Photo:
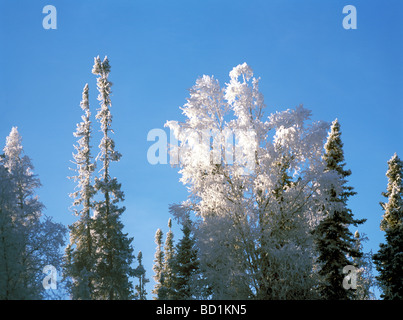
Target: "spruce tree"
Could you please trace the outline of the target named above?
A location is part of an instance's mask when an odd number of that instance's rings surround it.
[[[73,213],[80,218],[70,226],[70,244],[66,247],[65,266],[65,276],[71,279],[70,291],[72,299],[88,300],[92,298],[93,286],[93,267],[95,264],[95,250],[92,232],[93,227],[91,213],[95,191],[93,185],[92,177],[95,167],[91,154],[91,147],[90,143],[92,130],[90,118],[91,114],[89,107],[89,89],[87,83],[83,90],[80,106],[84,113],[82,120],[77,126],[74,136],[79,138],[77,146],[75,144],[76,154],[73,155],[76,168],[77,175],[72,177],[77,184],[77,191],[69,195],[74,199],[73,205],[75,208]]]
[[[17,197],[17,204],[19,211],[15,218],[19,220],[24,226],[38,220],[41,215],[41,211],[44,206],[34,194],[35,189],[39,188],[41,184],[37,176],[33,172],[34,167],[33,166],[30,158],[24,154],[22,143],[22,138],[19,133],[17,127],[13,127],[9,135],[6,140],[6,144],[4,148],[4,156],[3,160],[4,166],[9,172],[13,183],[12,184]]]
[[[374,300],[375,296],[371,290],[374,284],[374,278],[372,272],[372,251],[368,252],[370,253],[365,253],[360,257],[353,258],[353,263],[357,268],[356,277],[356,281],[357,287],[354,293],[353,300]],[[355,249],[359,252],[363,252],[363,247],[362,242],[369,240],[365,235],[361,235],[357,230],[354,235],[355,241]]]
[[[139,284],[135,286],[136,293],[135,294],[135,299],[138,300],[146,300],[147,292],[145,288],[146,282],[147,284],[150,280],[145,277],[146,271],[142,263],[142,253],[140,250],[137,257],[138,262],[138,266],[135,270],[135,275],[139,280]]]
[[[4,155],[0,157],[0,165],[3,169],[2,175],[7,179],[1,182],[6,184],[8,190],[0,190],[2,194],[0,198],[1,215],[0,222],[2,231],[1,242],[2,252],[6,270],[1,270],[0,273],[5,272],[0,278],[5,277],[6,292],[0,293],[0,297],[4,294],[3,299],[41,299],[47,297],[50,293],[45,291],[40,280],[43,276],[42,270],[45,265],[52,265],[57,269],[59,269],[61,259],[60,248],[64,243],[64,235],[66,231],[64,226],[43,215],[42,211],[44,207],[35,193],[37,188],[41,185],[38,176],[34,174],[34,169],[31,159],[23,153],[22,138],[19,133],[17,127],[13,127],[7,139],[4,149]]]
[[[15,215],[17,210],[16,201],[17,198],[13,188],[10,188],[12,181],[8,171],[0,162],[0,300],[24,299],[25,297],[23,282],[19,281],[20,276],[24,274],[24,266],[21,259],[21,254],[24,250],[25,245],[21,236],[22,227],[15,219]]]
[[[385,233],[386,243],[381,243],[379,251],[374,255],[373,259],[379,274],[376,278],[382,291],[381,297],[386,300],[403,300],[403,274],[402,270],[403,266],[403,180],[403,163],[395,153],[388,162],[388,170],[386,174],[388,180],[387,191],[382,194],[389,200],[385,203],[381,203],[384,214],[381,223],[381,228]]]
[[[94,289],[95,299],[124,300],[133,298],[133,286],[129,278],[134,275],[134,271],[131,265],[134,258],[133,249],[131,245],[133,239],[123,232],[123,224],[120,218],[126,207],[119,207],[118,203],[124,201],[124,194],[116,178],[112,178],[110,172],[110,163],[120,161],[121,154],[115,150],[115,141],[109,136],[113,132],[111,127],[112,121],[112,116],[110,112],[111,103],[110,96],[112,83],[108,79],[110,71],[110,66],[107,57],[102,61],[96,56],[92,72],[93,74],[97,75],[97,86],[99,93],[98,98],[100,105],[96,118],[100,123],[103,136],[99,145],[100,151],[96,159],[102,163],[100,173],[100,177],[95,178],[95,190],[101,194],[101,200],[95,202],[94,207],[94,229],[96,237],[96,243],[97,249],[94,270],[96,281]]]
[[[163,269],[165,294],[164,299],[169,300],[173,299],[174,292],[173,291],[174,280],[173,273],[173,267],[175,256],[174,245],[173,240],[174,236],[172,230],[172,221],[169,217],[168,224],[169,229],[166,235],[166,239],[164,249],[164,265]]]
[[[351,186],[347,186],[347,182],[346,178],[351,175],[351,171],[344,169],[345,164],[344,159],[343,145],[341,137],[340,125],[337,118],[332,124],[325,146],[325,152],[323,158],[326,164],[325,170],[329,172],[333,171],[338,174],[339,184],[341,187],[341,192],[337,192],[336,183],[326,191],[328,202],[323,204],[325,216],[314,231],[316,246],[318,253],[318,261],[320,265],[319,274],[321,278],[319,286],[319,292],[322,299],[333,300],[344,300],[353,298],[353,291],[343,288],[343,280],[346,275],[342,273],[344,267],[353,263],[349,258],[356,258],[362,256],[361,252],[357,251],[353,234],[348,227],[352,225],[356,226],[366,221],[354,219],[352,211],[347,206],[347,201],[349,197],[356,194]]]
[[[187,215],[182,228],[183,236],[176,246],[176,253],[173,265],[173,298],[180,300],[188,300],[193,299],[196,295],[195,291],[199,267],[199,263],[197,253],[196,243],[191,231],[191,224],[190,217]]]
[[[156,249],[154,263],[153,268],[154,274],[153,279],[154,277],[155,284],[152,292],[154,295],[153,299],[158,300],[165,295],[163,293],[164,289],[163,287],[164,281],[164,274],[163,276],[164,270],[164,252],[162,248],[162,241],[163,233],[161,229],[157,229],[155,236],[155,242],[157,246]]]

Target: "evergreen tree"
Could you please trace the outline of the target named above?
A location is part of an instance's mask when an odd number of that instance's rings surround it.
[[[345,164],[344,159],[343,144],[341,140],[340,125],[337,118],[332,124],[325,147],[325,153],[323,157],[326,164],[325,171],[337,173],[336,179],[340,181],[335,181],[326,192],[327,196],[327,203],[322,204],[323,210],[325,215],[323,219],[319,224],[314,232],[316,239],[316,245],[318,253],[318,261],[320,265],[319,275],[321,276],[319,291],[322,299],[335,300],[340,300],[351,299],[353,295],[352,291],[343,288],[343,280],[345,276],[342,271],[345,266],[353,264],[349,257],[354,258],[362,256],[355,246],[354,236],[348,228],[352,225],[356,226],[366,220],[358,220],[354,219],[352,211],[347,207],[347,201],[350,196],[356,194],[351,186],[347,186],[347,182],[346,178],[351,175],[351,171],[344,169]]]
[[[197,279],[199,267],[199,260],[198,262],[196,243],[191,231],[191,221],[189,215],[186,216],[182,229],[183,236],[176,246],[176,253],[173,265],[173,298],[180,300],[188,300],[193,299],[198,294],[194,291],[197,287]]]
[[[137,268],[135,270],[135,275],[139,280],[139,284],[135,286],[136,293],[135,294],[135,299],[138,300],[146,300],[147,292],[145,288],[146,282],[147,284],[150,280],[145,277],[146,271],[142,263],[142,253],[143,252],[139,251],[137,258],[139,264]]]
[[[93,73],[98,76],[97,81],[97,87],[99,92],[98,99],[101,105],[95,118],[100,122],[103,135],[99,146],[100,150],[97,158],[102,164],[101,173],[100,177],[95,178],[95,190],[102,195],[102,199],[94,203],[94,231],[96,238],[96,263],[94,266],[94,274],[96,278],[94,288],[94,297],[97,299],[107,299],[111,300],[126,299],[131,299],[133,296],[133,285],[128,279],[135,274],[131,265],[134,258],[133,249],[131,245],[133,238],[128,238],[127,234],[123,233],[123,225],[120,218],[126,207],[119,207],[118,203],[124,200],[124,194],[121,190],[121,185],[116,178],[112,178],[110,174],[110,163],[115,162],[120,160],[121,154],[115,150],[115,141],[110,137],[112,118],[110,111],[111,103],[110,96],[112,83],[108,79],[110,71],[110,66],[107,57],[102,61],[98,57],[94,59]]]
[[[164,252],[162,249],[162,243],[163,233],[161,229],[157,229],[155,236],[155,242],[157,246],[156,249],[154,263],[153,267],[155,284],[153,289],[152,292],[154,295],[154,299],[158,300],[162,297],[164,297],[163,291],[164,291],[163,285],[164,283],[164,275],[163,277],[164,269],[163,271],[164,265]]]
[[[372,251],[368,253],[363,253],[363,255],[359,257],[353,258],[353,263],[357,268],[356,277],[356,281],[357,287],[354,293],[353,300],[375,300],[375,295],[371,290],[374,285],[374,278],[372,272]],[[354,235],[355,241],[355,249],[359,252],[363,252],[363,247],[362,242],[369,239],[365,236],[360,234],[357,229]]]
[[[173,299],[174,293],[174,282],[173,267],[175,256],[174,245],[173,240],[174,236],[172,230],[172,221],[170,217],[168,221],[168,226],[169,230],[166,235],[166,239],[164,249],[164,267],[163,265],[164,284],[165,292],[162,299],[169,300]]]
[[[84,112],[82,116],[82,122],[78,124],[74,136],[79,138],[77,146],[75,144],[76,154],[73,155],[76,168],[77,175],[72,177],[77,183],[78,190],[69,195],[74,199],[73,206],[77,207],[73,212],[80,218],[70,226],[70,244],[66,247],[65,266],[65,276],[71,278],[70,290],[72,299],[79,299],[86,300],[91,299],[93,290],[93,280],[92,270],[95,263],[95,250],[92,232],[92,220],[91,213],[95,191],[93,186],[92,177],[95,167],[95,165],[92,160],[90,143],[91,137],[91,123],[90,119],[91,113],[89,108],[88,93],[88,84],[86,84],[83,90],[80,106]]]
[[[381,297],[386,300],[403,300],[403,274],[402,270],[403,266],[403,180],[403,163],[395,153],[388,162],[388,170],[386,174],[388,180],[387,191],[382,194],[389,200],[385,203],[381,203],[384,214],[381,223],[381,228],[385,233],[386,243],[381,243],[379,251],[374,256],[374,262],[379,273],[376,278],[382,291]]]
[[[0,293],[4,299],[40,299],[45,298],[50,294],[44,290],[41,280],[43,276],[42,270],[45,265],[52,265],[58,270],[61,259],[60,248],[64,243],[64,235],[66,231],[63,225],[53,222],[50,217],[43,216],[42,211],[44,207],[35,194],[35,189],[41,185],[38,178],[33,172],[33,166],[30,158],[23,153],[22,140],[17,128],[13,127],[5,142],[4,155],[0,157],[0,163],[3,187],[1,189],[0,204],[1,216],[0,221],[2,232],[1,236],[0,253],[4,261],[4,269],[0,271],[0,278],[3,278],[5,291]]]
[[[13,188],[9,188],[12,184],[10,175],[4,166],[0,163],[0,300],[23,299],[25,297],[23,284],[19,280],[19,276],[25,273],[24,267],[21,260],[21,254],[24,249],[24,244],[20,236],[22,227],[15,219],[15,215],[17,210],[16,201],[17,197]]]
[[[6,144],[4,148],[3,166],[9,171],[13,187],[17,197],[17,204],[19,211],[15,218],[19,220],[24,225],[28,225],[30,222],[37,221],[40,216],[43,205],[34,194],[35,189],[41,186],[40,182],[37,176],[33,174],[33,166],[30,159],[27,155],[23,155],[22,139],[18,131],[17,127],[13,127],[9,135],[6,139]]]

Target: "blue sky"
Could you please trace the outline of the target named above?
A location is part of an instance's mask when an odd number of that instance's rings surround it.
[[[3,142],[13,126],[18,126],[26,153],[31,157],[43,185],[38,193],[46,208],[46,214],[67,225],[76,220],[68,209],[71,204],[68,194],[73,191],[74,183],[67,178],[75,140],[72,134],[81,115],[79,104],[83,87],[88,81],[90,88],[90,106],[94,115],[98,106],[95,76],[91,74],[94,56],[108,56],[112,69],[110,79],[113,83],[112,108],[116,147],[123,155],[121,162],[114,165],[112,172],[119,180],[126,195],[124,221],[126,230],[134,239],[135,251],[142,250],[148,277],[152,278],[152,263],[155,250],[154,235],[157,227],[167,231],[168,205],[186,199],[187,189],[179,183],[177,169],[164,165],[150,165],[147,161],[147,133],[154,128],[162,128],[166,120],[181,120],[182,116],[179,107],[185,103],[189,89],[202,74],[213,75],[223,84],[229,81],[228,72],[239,63],[247,62],[261,79],[260,88],[265,97],[266,113],[292,108],[301,103],[313,112],[313,120],[333,121],[337,117],[341,124],[347,168],[353,170],[350,183],[358,193],[349,203],[356,217],[369,219],[360,229],[370,238],[364,249],[377,251],[379,243],[384,239],[379,227],[382,212],[378,204],[386,187],[387,160],[396,152],[403,158],[403,54],[403,2],[398,0],[382,1],[289,1],[218,0],[196,1],[124,1],[0,0],[0,138]],[[357,8],[357,30],[346,30],[342,27],[343,7],[349,3]],[[57,8],[57,30],[46,30],[42,27],[43,7],[50,4]],[[94,154],[99,141],[94,137]]]

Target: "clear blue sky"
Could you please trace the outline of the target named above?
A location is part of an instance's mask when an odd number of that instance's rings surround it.
[[[260,88],[265,97],[267,115],[272,112],[293,107],[301,103],[313,112],[313,119],[331,121],[338,117],[341,124],[347,167],[353,171],[349,181],[358,193],[349,203],[356,217],[369,219],[360,229],[370,238],[364,249],[377,251],[379,243],[384,240],[379,224],[382,214],[379,202],[386,187],[387,160],[396,152],[403,158],[403,2],[398,0],[379,1],[296,1],[211,0],[203,1],[136,1],[0,0],[0,137],[3,146],[12,126],[18,126],[26,153],[31,157],[43,185],[38,194],[46,207],[46,214],[67,225],[75,220],[68,208],[71,204],[68,194],[73,191],[74,183],[67,178],[75,140],[72,134],[81,115],[79,104],[83,87],[88,81],[90,88],[90,101],[93,114],[98,106],[95,76],[91,74],[94,56],[108,56],[112,69],[110,79],[113,83],[112,108],[116,147],[123,155],[121,162],[113,166],[113,173],[122,184],[126,197],[123,221],[130,236],[134,237],[135,252],[142,249],[148,277],[152,279],[152,263],[155,250],[154,235],[157,227],[167,231],[168,205],[186,199],[186,188],[179,183],[177,169],[164,165],[151,166],[147,161],[147,149],[152,143],[146,140],[148,131],[154,128],[163,128],[165,121],[183,119],[180,110],[196,78],[204,74],[213,75],[223,84],[229,81],[228,72],[239,63],[247,62],[261,79]],[[346,30],[342,27],[343,7],[349,3],[357,8],[357,30]],[[49,4],[57,8],[57,30],[46,30],[42,27],[43,7]],[[94,154],[99,140],[94,140]]]

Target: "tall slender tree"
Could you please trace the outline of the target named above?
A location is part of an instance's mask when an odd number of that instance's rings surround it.
[[[94,296],[98,299],[106,299],[113,300],[122,299],[124,300],[133,298],[133,286],[129,278],[135,274],[132,264],[134,258],[133,249],[131,244],[133,239],[128,237],[127,233],[123,233],[123,224],[120,218],[126,207],[119,207],[118,203],[124,201],[124,194],[116,178],[111,178],[110,168],[111,162],[116,162],[120,160],[121,154],[115,150],[115,143],[110,134],[114,132],[111,127],[112,121],[112,116],[110,111],[111,103],[110,96],[112,83],[108,79],[110,71],[110,66],[107,57],[101,62],[99,56],[94,59],[93,74],[97,75],[97,87],[99,92],[98,99],[100,103],[96,118],[100,123],[103,136],[99,145],[100,151],[96,159],[102,163],[100,173],[100,177],[95,177],[95,190],[102,195],[102,199],[94,203],[94,228],[95,232],[97,249],[94,270],[96,281],[94,288]]]
[[[169,217],[168,224],[169,229],[166,235],[164,250],[164,267],[163,265],[164,283],[165,292],[163,298],[166,300],[172,300],[174,297],[174,278],[173,269],[175,256],[174,239],[173,241],[174,235],[172,231],[172,221]]]
[[[356,194],[351,186],[348,186],[346,178],[351,175],[351,171],[344,169],[345,165],[344,158],[343,145],[341,137],[340,125],[337,118],[332,124],[325,146],[325,152],[323,158],[326,164],[325,171],[336,173],[334,181],[325,192],[327,196],[327,201],[320,204],[322,207],[325,216],[314,231],[315,235],[316,246],[318,253],[318,260],[320,267],[319,273],[321,277],[319,291],[322,299],[335,300],[340,300],[351,299],[353,296],[353,291],[343,288],[343,280],[345,276],[342,271],[344,267],[353,263],[349,257],[357,258],[362,256],[362,252],[358,251],[355,245],[355,240],[353,234],[348,228],[365,222],[365,219],[361,220],[354,219],[352,211],[348,208],[347,203],[348,198]]]
[[[139,280],[139,284],[135,286],[136,293],[135,294],[135,299],[138,300],[146,300],[147,292],[145,286],[149,281],[150,280],[146,278],[146,271],[142,263],[142,253],[140,250],[137,257],[138,263],[138,265],[135,270],[135,275]]]
[[[395,153],[388,162],[388,169],[386,175],[388,179],[387,191],[382,195],[389,200],[385,203],[381,202],[382,209],[385,211],[381,221],[381,228],[385,233],[386,243],[381,243],[379,251],[374,256],[374,262],[379,273],[377,279],[382,292],[381,297],[386,300],[403,300],[403,274],[402,270],[403,266],[403,163]]]
[[[83,111],[82,120],[77,126],[74,136],[79,138],[77,146],[75,145],[76,152],[73,156],[77,174],[72,177],[77,184],[77,190],[69,196],[73,197],[74,214],[80,218],[70,226],[70,244],[66,247],[65,264],[65,276],[71,278],[70,290],[72,299],[78,299],[87,300],[92,298],[93,286],[93,267],[95,264],[95,249],[92,231],[93,230],[91,212],[93,205],[93,199],[95,192],[92,177],[95,167],[91,154],[91,146],[90,144],[92,131],[90,118],[91,114],[89,107],[89,89],[87,83],[83,90],[80,106]]]
[[[153,268],[154,274],[153,279],[154,277],[155,284],[152,292],[154,295],[153,299],[157,300],[164,296],[163,294],[164,288],[163,289],[164,281],[164,274],[163,276],[164,270],[164,252],[162,247],[162,243],[163,233],[161,229],[157,229],[155,236],[155,242],[157,246],[156,249],[154,263]]]
[[[369,252],[364,254],[360,257],[353,258],[353,264],[357,267],[356,274],[356,283],[357,287],[355,290],[353,300],[374,300],[376,295],[372,292],[372,288],[375,284],[374,277],[372,271],[372,251]],[[369,240],[365,235],[361,235],[357,230],[354,235],[355,241],[355,247],[358,252],[363,252],[363,242]]]

